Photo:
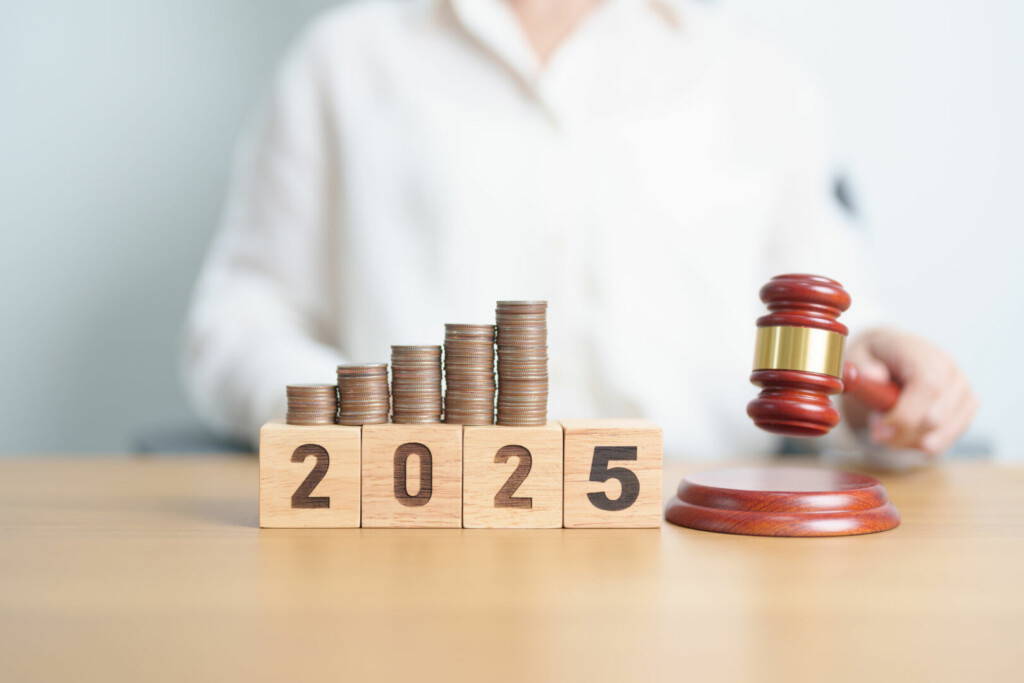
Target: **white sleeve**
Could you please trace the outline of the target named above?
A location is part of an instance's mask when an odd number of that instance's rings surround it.
[[[223,222],[203,266],[186,324],[183,369],[187,389],[202,418],[218,431],[253,442],[263,421],[283,414],[286,383],[333,382],[333,371],[342,354],[333,346],[328,311],[332,285],[328,232],[331,214],[332,140],[316,55],[310,40],[293,52],[279,75],[269,106],[245,139],[239,151]]]

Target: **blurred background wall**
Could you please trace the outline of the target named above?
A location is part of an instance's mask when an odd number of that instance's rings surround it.
[[[177,380],[179,332],[193,280],[217,221],[236,135],[265,90],[275,64],[291,38],[313,14],[336,3],[322,0],[5,0],[0,31],[0,271],[3,287],[2,379],[0,453],[125,451],[137,447],[140,436],[196,427]],[[851,178],[865,227],[872,234],[881,281],[894,321],[935,339],[956,354],[974,380],[984,404],[973,433],[990,439],[999,457],[1021,458],[1024,426],[1016,411],[1022,397],[1017,347],[1024,336],[1024,212],[1021,206],[1024,104],[1024,4],[1010,0],[884,2],[880,0],[722,0],[724,10],[782,46],[805,66],[831,103],[840,166]]]

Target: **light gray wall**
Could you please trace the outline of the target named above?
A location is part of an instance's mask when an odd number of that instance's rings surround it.
[[[234,138],[290,38],[312,14],[334,3],[325,0],[7,0],[0,28],[0,270],[4,290],[0,350],[2,435],[0,453],[48,451],[120,451],[133,447],[135,436],[157,429],[194,424],[177,381],[178,336],[191,284],[218,217]],[[894,319],[938,340],[958,355],[973,377],[985,403],[976,431],[994,439],[1002,455],[1015,458],[1024,428],[1014,411],[1020,393],[1015,349],[1024,334],[1024,269],[1019,264],[1024,213],[1021,208],[1024,104],[1021,36],[1024,4],[1005,0],[890,3],[879,0],[731,0],[720,3],[779,42],[806,65],[833,104],[839,156],[854,177],[874,237],[881,277]]]
[[[872,237],[877,271],[891,318],[897,324],[935,340],[952,352],[967,370],[983,402],[973,433],[990,440],[1001,458],[1024,459],[1024,422],[1019,416],[1023,395],[1019,348],[1024,337],[1024,203],[1024,87],[1024,4],[1015,0],[936,1],[932,0],[772,0],[729,0],[725,4],[743,20],[785,47],[811,74],[830,102],[838,159],[852,175],[863,207],[863,220]]]
[[[7,0],[0,15],[0,264],[4,293],[0,370],[2,384],[0,451],[126,451],[140,432],[194,422],[178,383],[177,363],[179,332],[190,288],[218,217],[234,140],[247,114],[261,95],[286,44],[312,13],[333,3],[327,0]]]

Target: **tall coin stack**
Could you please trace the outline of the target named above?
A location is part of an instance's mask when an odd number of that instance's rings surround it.
[[[355,426],[360,425],[385,423],[389,421],[390,402],[387,363],[350,365],[337,366],[339,400],[340,408],[337,419],[338,424]]]
[[[409,424],[416,423],[440,423],[442,407],[441,376],[441,346],[392,346],[391,366],[392,378],[391,386],[393,407],[393,422]]]
[[[290,385],[286,387],[288,409],[286,423],[293,425],[314,425],[335,424],[338,408],[337,387],[334,385],[304,384],[302,385]]]
[[[495,329],[493,325],[446,324],[445,329],[445,351],[444,366],[446,383],[445,404],[445,423],[469,425],[489,425],[494,423],[495,380],[494,369],[494,343]]]
[[[548,358],[546,317],[547,301],[499,301],[496,308],[499,388],[498,395],[497,422],[501,425],[516,426],[543,425],[547,423],[548,379]]]

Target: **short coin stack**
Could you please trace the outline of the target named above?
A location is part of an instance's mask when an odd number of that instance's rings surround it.
[[[387,363],[348,365],[337,366],[339,400],[340,408],[337,419],[338,424],[354,426],[359,425],[385,423],[389,421],[390,402]]]
[[[546,317],[547,301],[499,301],[496,308],[499,382],[497,424],[512,426],[543,425],[547,423],[548,377],[548,358]]]
[[[489,425],[494,423],[495,378],[494,373],[494,341],[495,329],[493,325],[446,324],[445,333],[445,353],[444,366],[446,382],[445,405],[445,423],[472,425]]]
[[[338,406],[337,389],[335,385],[314,384],[288,385],[286,391],[288,407],[286,422],[292,425],[315,425],[334,424],[337,414]]]
[[[440,423],[442,407],[441,378],[441,346],[392,346],[391,368],[392,380],[393,422],[409,424],[416,423]]]

